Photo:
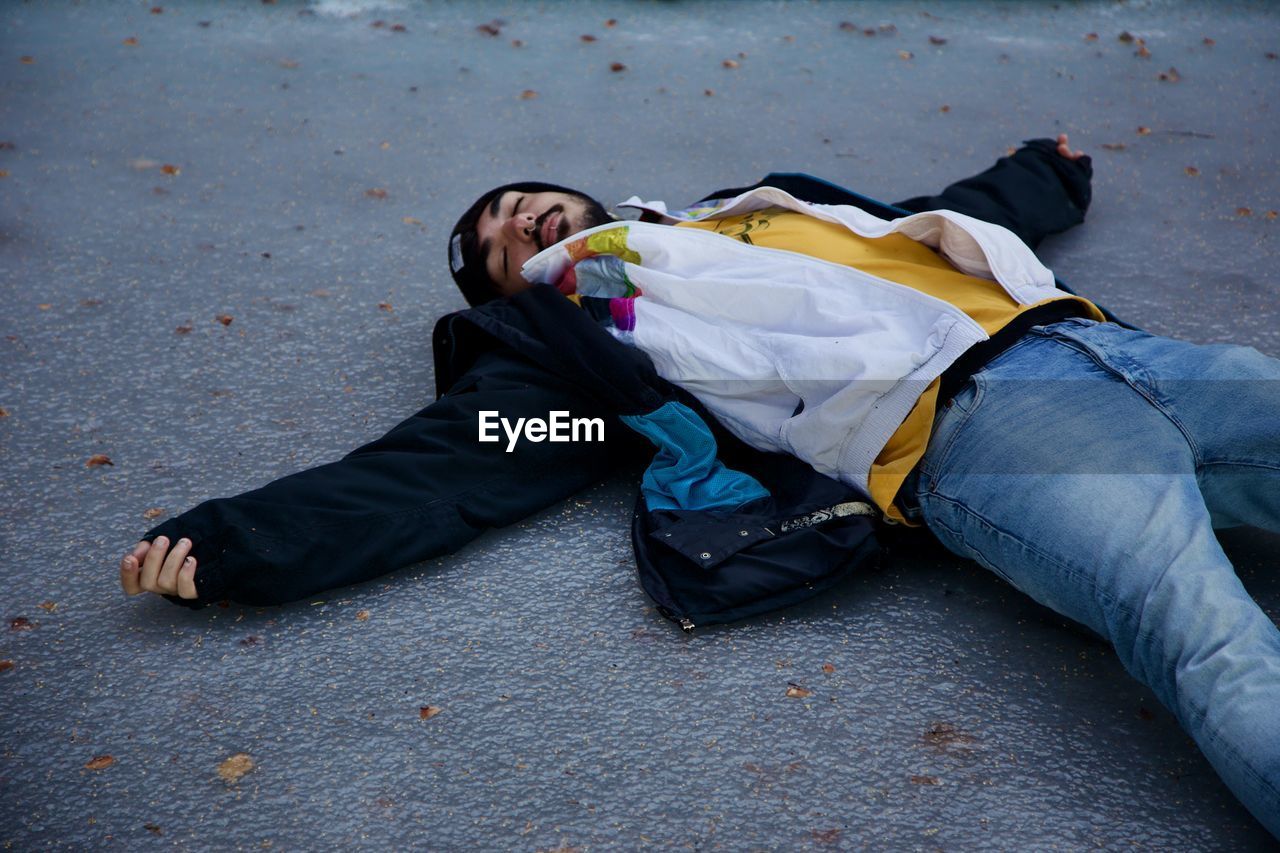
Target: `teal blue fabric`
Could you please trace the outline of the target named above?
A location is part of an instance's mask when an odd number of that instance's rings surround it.
[[[753,500],[768,496],[769,492],[754,478],[726,467],[717,458],[716,442],[706,423],[690,408],[676,401],[670,401],[646,415],[621,416],[623,422],[647,438],[659,449],[643,477],[641,487],[649,509],[710,510],[734,510]]]

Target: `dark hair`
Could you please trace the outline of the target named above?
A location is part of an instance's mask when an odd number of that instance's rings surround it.
[[[496,284],[490,277],[479,254],[479,247],[476,232],[478,221],[484,209],[497,197],[508,191],[527,193],[558,192],[581,198],[594,204],[594,200],[579,191],[557,185],[540,182],[516,182],[494,188],[481,195],[459,219],[451,232],[449,240],[449,265],[455,282],[469,305],[476,306],[501,297]]]

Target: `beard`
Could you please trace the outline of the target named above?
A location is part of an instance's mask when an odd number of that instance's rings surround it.
[[[535,244],[540,251],[546,248],[542,236],[544,223],[557,212],[561,217],[557,227],[554,242],[559,242],[580,231],[615,221],[600,203],[589,196],[576,195],[583,205],[582,212],[574,217],[565,212],[563,204],[554,205],[537,218],[533,232]]]

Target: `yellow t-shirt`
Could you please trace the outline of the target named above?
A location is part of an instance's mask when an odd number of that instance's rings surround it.
[[[898,233],[878,238],[865,238],[836,223],[775,207],[720,219],[678,223],[682,226],[706,229],[758,246],[792,251],[852,267],[943,300],[960,309],[977,322],[990,337],[1023,312],[1060,298],[1079,301],[1089,317],[1101,321],[1106,319],[1092,301],[1067,294],[1022,307],[995,281],[964,274],[926,245]],[[899,488],[926,450],[935,413],[940,379],[932,381],[871,465],[867,489],[872,499],[890,519],[909,524],[893,501]]]

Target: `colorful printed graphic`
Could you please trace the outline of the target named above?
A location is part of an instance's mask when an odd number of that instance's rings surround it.
[[[641,256],[627,245],[629,229],[623,226],[594,233],[569,243],[565,247],[572,263],[576,264],[580,261],[600,255],[613,255],[629,263],[641,264]]]

